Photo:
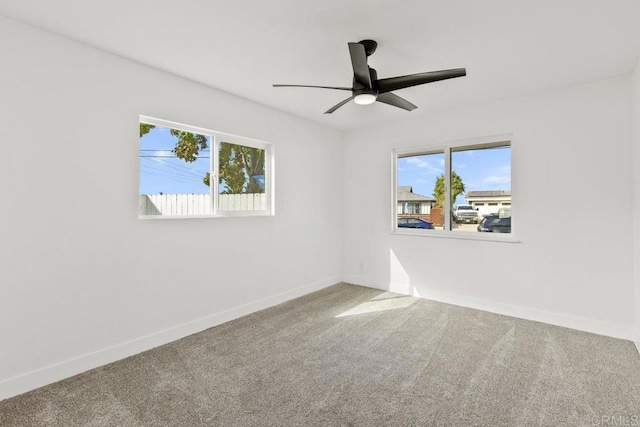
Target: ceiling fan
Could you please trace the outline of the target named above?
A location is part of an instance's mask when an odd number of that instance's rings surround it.
[[[373,54],[377,47],[377,42],[370,40],[363,40],[357,43],[348,43],[352,66],[354,74],[352,87],[317,86],[307,85],[274,84],[273,87],[302,87],[341,90],[351,92],[351,96],[327,110],[324,114],[330,114],[352,100],[357,104],[364,105],[371,104],[377,101],[409,111],[418,107],[414,104],[392,93],[392,91],[432,82],[465,76],[467,70],[463,68],[428,72],[381,79],[377,79],[376,70],[369,67],[367,63],[367,57]]]

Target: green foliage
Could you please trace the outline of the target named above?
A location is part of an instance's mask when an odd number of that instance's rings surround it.
[[[225,188],[223,192],[228,194],[249,193],[263,193],[264,189],[255,181],[254,176],[259,175],[264,175],[265,171],[265,151],[257,148],[247,147],[225,142],[220,142],[219,163],[220,183],[224,182]]]
[[[445,178],[444,174],[437,177],[433,191],[433,195],[436,199],[436,206],[441,208],[444,206],[445,198]],[[451,176],[451,186],[452,190],[451,195],[451,204],[453,205],[458,195],[462,194],[465,190],[465,186],[462,180],[456,173],[457,172],[452,171]]]
[[[140,137],[144,136],[145,135],[150,132],[151,129],[155,128],[155,125],[148,124],[144,123],[140,123]]]
[[[206,136],[179,130],[171,129],[170,131],[171,135],[178,138],[178,141],[172,151],[178,158],[190,163],[196,160],[200,150],[203,150],[207,148],[207,138]]]

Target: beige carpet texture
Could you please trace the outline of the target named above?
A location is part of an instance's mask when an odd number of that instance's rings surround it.
[[[339,284],[51,385],[0,402],[0,426],[468,426],[583,426],[640,425],[640,356],[631,342],[347,284]]]

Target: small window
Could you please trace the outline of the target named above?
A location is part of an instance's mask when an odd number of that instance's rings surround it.
[[[139,171],[139,217],[186,217],[268,215],[272,214],[272,148],[270,144],[151,118],[141,117],[140,124]]]
[[[420,203],[416,203],[406,202],[402,204],[402,212],[400,213],[407,214],[419,214],[420,212]]]
[[[438,148],[431,148],[408,150],[394,150],[395,165],[394,206],[403,199],[423,197],[427,206],[433,206],[428,215],[421,214],[420,218],[430,222],[438,232],[427,233],[421,230],[401,230],[413,234],[421,233],[434,236],[457,235],[461,237],[494,240],[512,240],[484,234],[485,232],[512,233],[511,208],[512,199],[511,186],[511,144],[510,137],[499,136],[464,142],[446,144]],[[502,220],[492,226],[494,216]],[[393,231],[398,232],[398,216]],[[397,214],[405,214],[404,210],[398,209]],[[491,226],[482,228],[484,222]],[[509,209],[499,208],[506,205]]]

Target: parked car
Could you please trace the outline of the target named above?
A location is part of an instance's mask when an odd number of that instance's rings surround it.
[[[484,217],[477,228],[478,232],[511,233],[511,217],[505,217],[501,218],[498,214],[492,214]]]
[[[453,210],[453,215],[454,219],[457,224],[464,223],[473,223],[477,224],[479,222],[478,218],[478,214],[477,209],[470,205],[456,205]]]
[[[420,218],[398,218],[397,226],[400,228],[407,228],[428,229],[434,229],[433,223],[427,221]]]

